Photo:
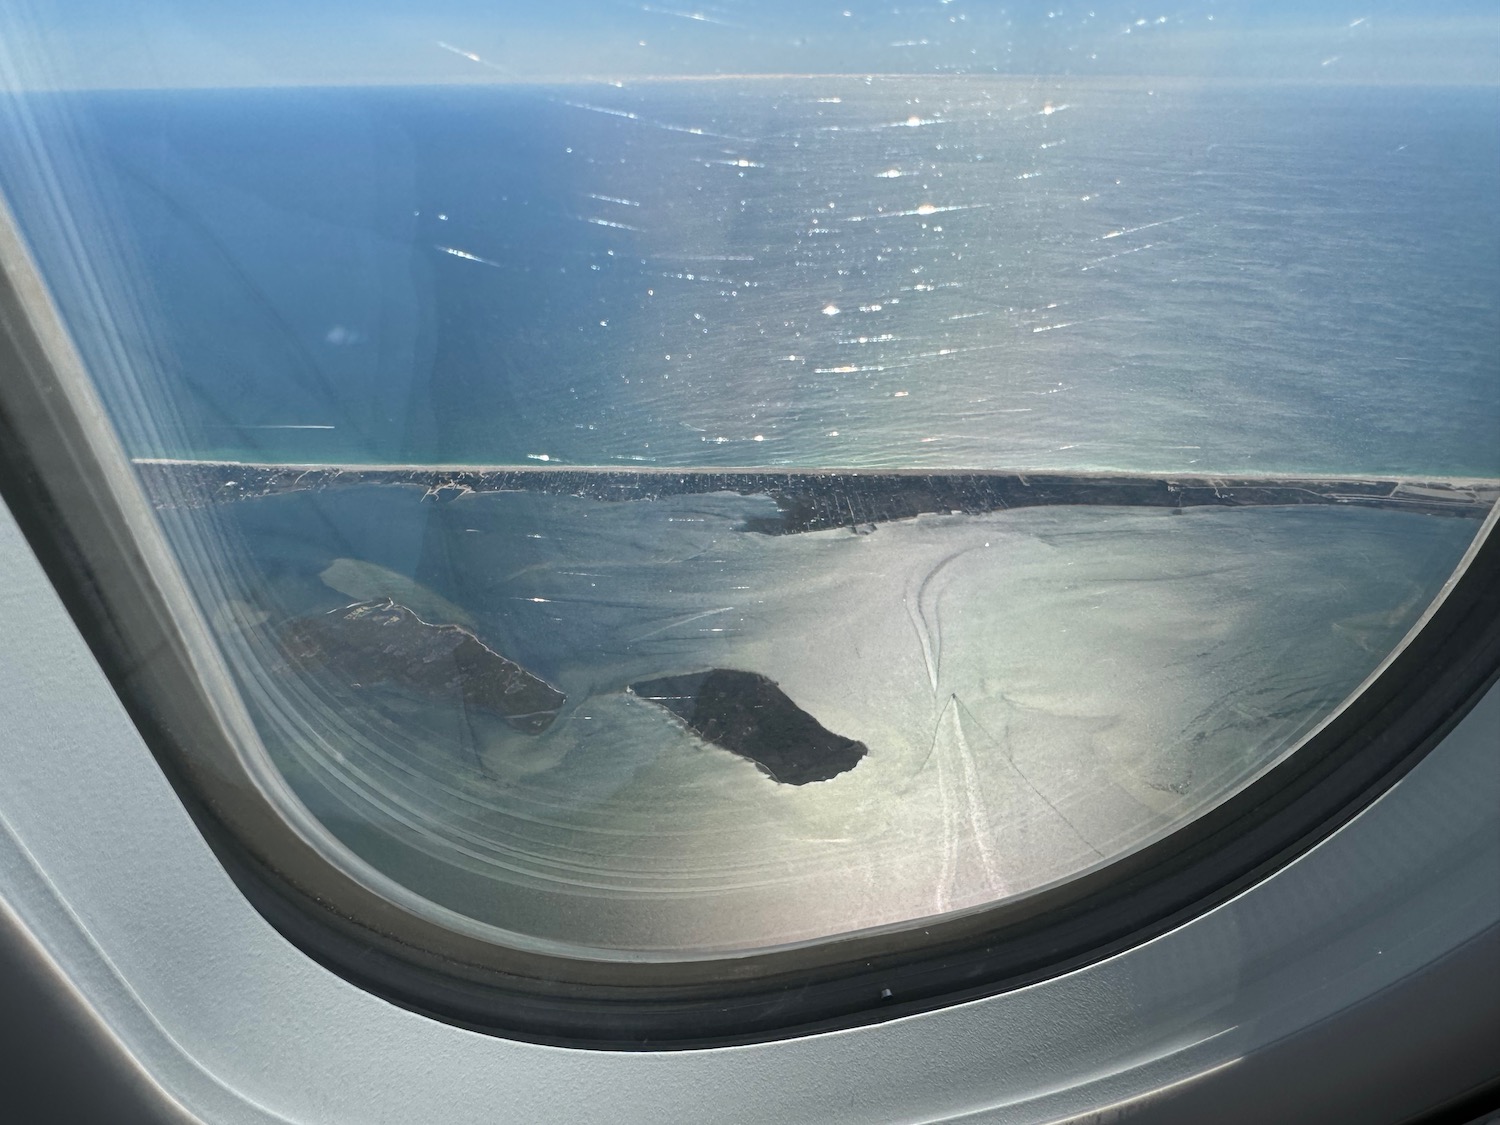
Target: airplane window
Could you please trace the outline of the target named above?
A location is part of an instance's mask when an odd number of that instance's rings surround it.
[[[1494,15],[1487,5],[1274,8],[1244,3],[1003,9],[979,3],[641,5],[570,1],[503,12],[470,3],[195,7],[150,1],[125,14],[62,1],[11,15],[0,124],[0,185],[90,377],[141,503],[134,534],[171,548],[151,565],[182,581],[176,628],[212,640],[193,663],[234,752],[211,760],[169,747],[169,770],[264,868],[281,866],[255,833],[279,831],[374,903],[470,942],[596,966],[696,964],[709,980],[754,957],[1028,905],[1179,834],[1307,748],[1399,652],[1473,557],[1500,489],[1500,147]],[[323,876],[289,863],[281,875],[308,893]]]

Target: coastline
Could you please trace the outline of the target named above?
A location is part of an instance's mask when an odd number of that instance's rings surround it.
[[[662,467],[301,464],[141,458],[133,462],[153,505],[165,508],[202,507],[288,493],[370,486],[421,488],[425,498],[445,502],[483,493],[526,492],[619,502],[721,492],[769,496],[780,510],[777,517],[748,523],[746,529],[767,534],[788,534],[841,527],[855,529],[926,514],[974,514],[1021,507],[1099,505],[1166,508],[1317,505],[1365,507],[1481,519],[1500,498],[1500,480],[1447,478],[1337,478],[1312,475],[1222,475],[992,470],[727,468],[687,469]]]
[[[210,458],[130,457],[134,466],[204,466],[292,471],[335,470],[343,472],[510,473],[574,473],[659,475],[666,476],[701,474],[824,476],[1060,476],[1108,479],[1166,479],[1181,481],[1359,482],[1441,486],[1500,491],[1500,477],[1390,474],[1339,477],[1303,472],[1234,474],[1205,472],[1134,472],[1126,470],[1082,470],[998,468],[885,468],[799,465],[698,467],[647,465],[583,465],[558,461],[533,464],[500,464],[457,462],[284,462]]]

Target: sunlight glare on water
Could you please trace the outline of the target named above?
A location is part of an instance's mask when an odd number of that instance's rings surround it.
[[[0,116],[0,174],[280,775],[337,846],[401,888],[403,906],[516,945],[608,959],[711,957],[798,944],[1016,900],[1158,840],[1263,774],[1380,666],[1452,573],[1496,495],[1500,168],[1494,88],[1207,82],[1153,74],[901,72],[724,74],[565,69],[528,76],[514,50],[449,34],[426,45],[481,85],[431,84],[29,91]],[[130,284],[74,285],[45,217],[62,197],[25,177],[39,122],[66,122],[88,174],[61,181],[106,200]],[[1173,33],[1171,20],[1096,20],[1092,12],[1054,24],[1080,60]],[[851,12],[796,17],[859,26],[850,58],[909,59],[940,41]],[[732,35],[761,51],[728,6],[688,14],[644,9],[652,34]],[[94,304],[106,290],[151,326],[112,342]],[[1321,73],[1358,63],[1355,41],[1317,54]],[[1003,44],[979,13],[965,43]]]

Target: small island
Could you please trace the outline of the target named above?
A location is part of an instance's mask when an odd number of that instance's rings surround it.
[[[755,673],[726,669],[713,669],[705,672],[652,679],[629,685],[629,692],[670,712],[703,740],[750,760],[778,783],[797,785],[826,781],[854,768],[869,751],[863,743],[828,731],[811,715],[796,705],[772,680]]]
[[[383,684],[437,702],[461,701],[465,708],[490,713],[524,734],[540,734],[551,726],[566,699],[565,694],[516,663],[500,655],[462,626],[426,622],[406,606],[387,599],[357,603],[328,613],[292,619],[280,628],[280,641],[291,665],[334,677],[351,689]]]

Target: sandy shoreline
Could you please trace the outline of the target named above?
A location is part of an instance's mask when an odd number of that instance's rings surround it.
[[[1067,478],[1134,481],[1157,480],[1199,484],[1255,482],[1432,486],[1500,492],[1500,478],[1386,474],[1371,476],[1334,476],[1312,473],[1183,473],[1167,471],[1082,470],[994,468],[890,468],[777,465],[773,466],[724,466],[582,465],[554,462],[531,464],[428,463],[261,462],[224,459],[133,458],[136,466],[239,468],[268,471],[364,473],[499,474],[521,473],[548,474],[560,473],[619,474],[665,477],[695,475],[829,477],[952,477]]]
[[[421,489],[421,500],[448,502],[477,495],[520,492],[614,503],[722,493],[765,496],[775,503],[775,514],[747,519],[744,530],[776,535],[842,528],[856,530],[924,515],[978,514],[1020,508],[1055,506],[1151,507],[1181,511],[1189,508],[1264,506],[1356,506],[1474,519],[1483,518],[1500,498],[1500,482],[1336,478],[1305,476],[1215,476],[1072,472],[788,469],[697,469],[528,466],[250,464],[244,462],[140,460],[135,464],[151,501],[159,508],[207,507],[280,495],[370,487]]]

